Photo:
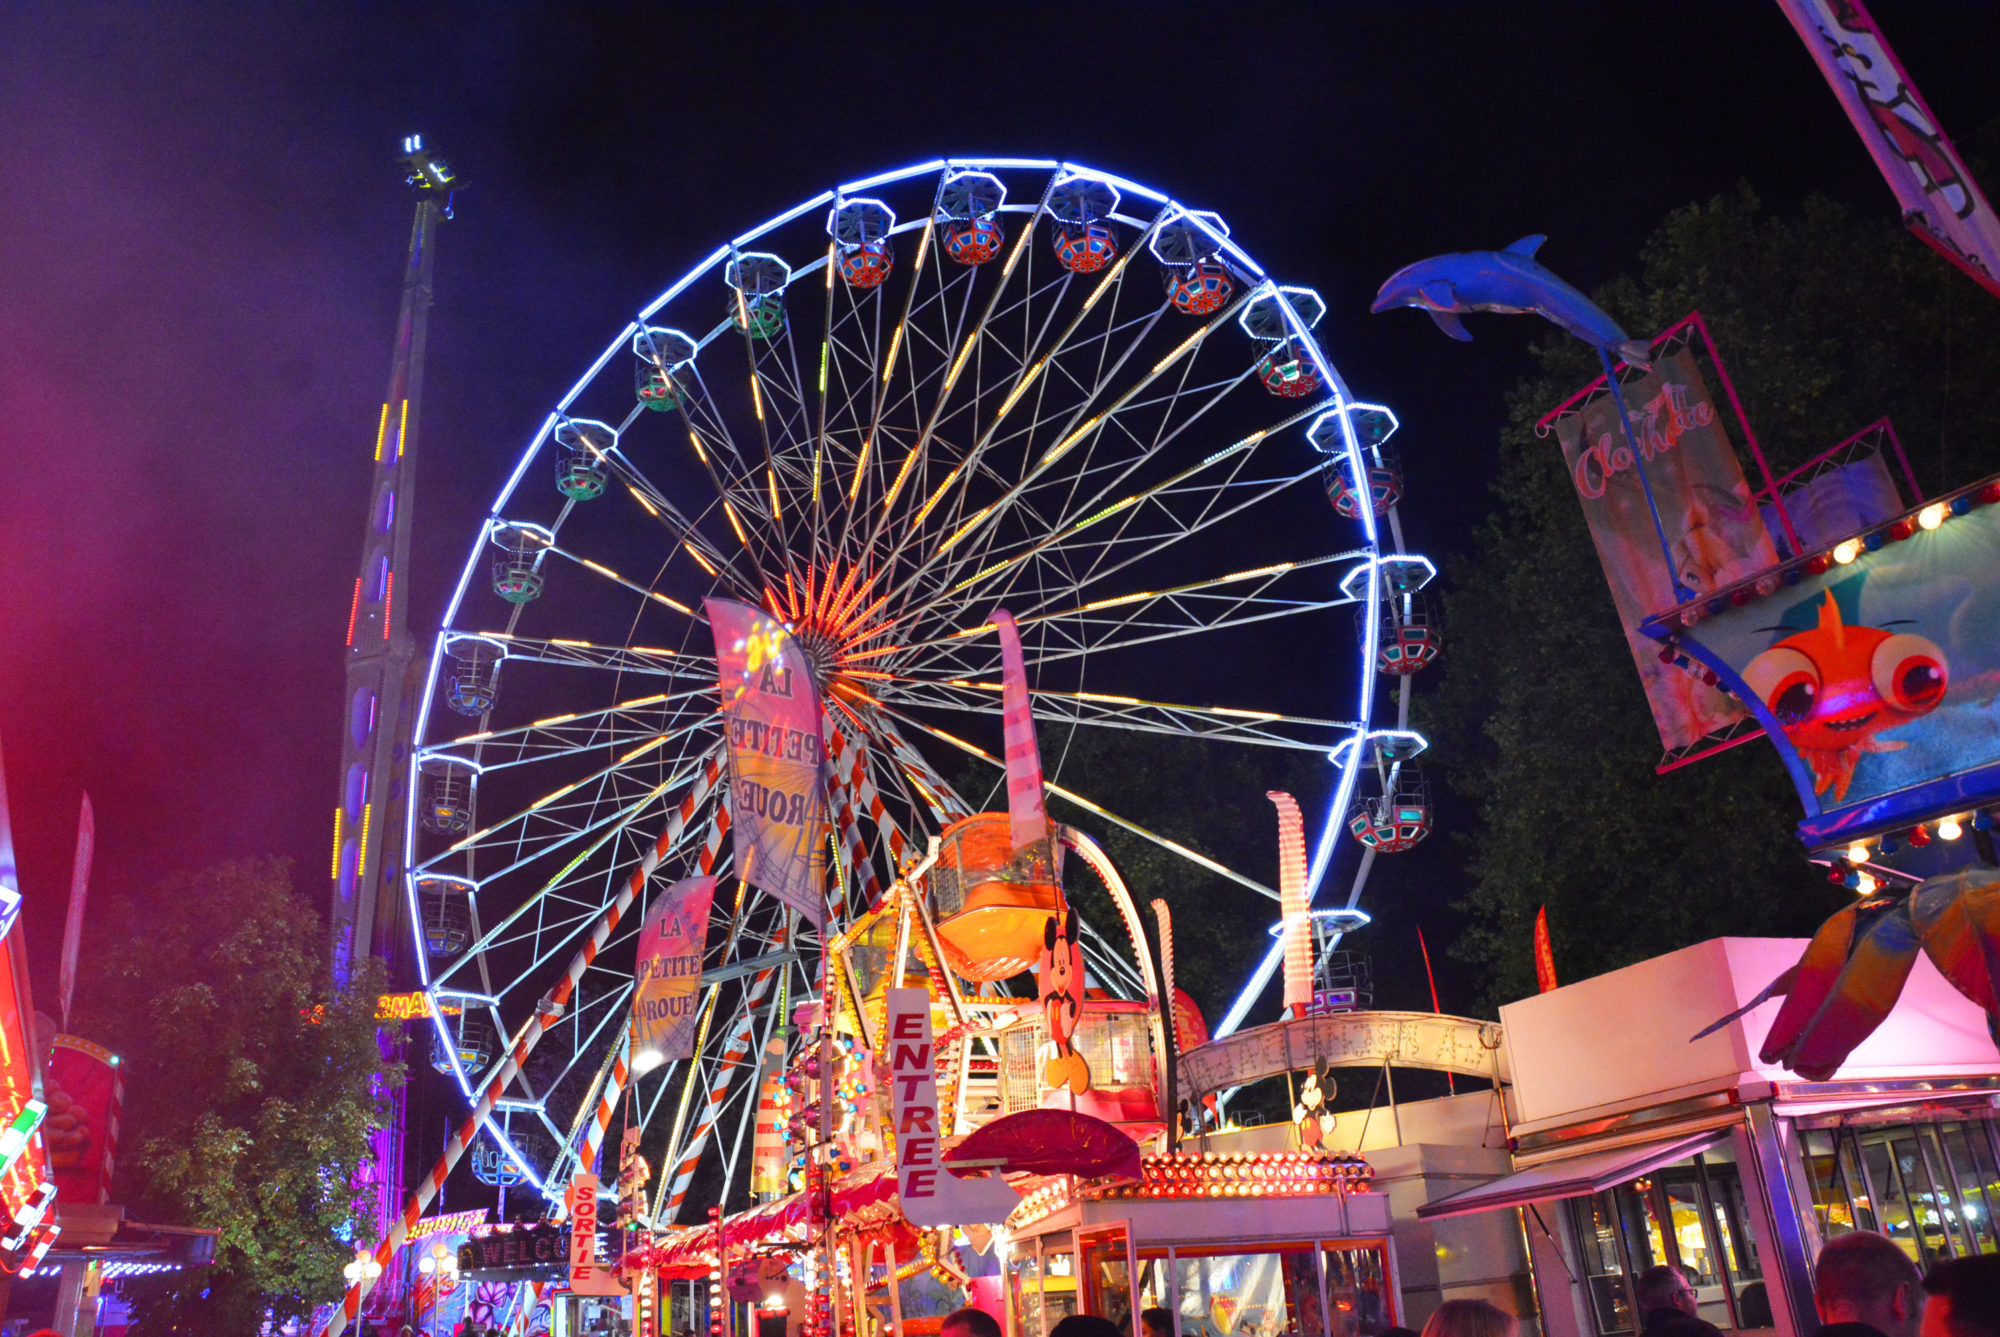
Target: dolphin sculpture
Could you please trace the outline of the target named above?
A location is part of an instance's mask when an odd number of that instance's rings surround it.
[[[1526,236],[1501,251],[1454,253],[1431,257],[1398,270],[1382,286],[1370,310],[1376,314],[1402,305],[1425,310],[1444,333],[1459,341],[1471,340],[1458,316],[1473,310],[1506,313],[1536,312],[1591,345],[1634,366],[1650,368],[1650,348],[1644,341],[1632,339],[1598,306],[1532,258],[1547,237],[1537,234]]]

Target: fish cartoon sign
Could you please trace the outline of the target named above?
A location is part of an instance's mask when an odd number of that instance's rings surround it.
[[[1713,672],[1758,716],[1790,769],[1809,817],[1800,832],[1811,846],[1843,837],[1843,832],[1923,819],[1933,807],[1971,808],[2000,790],[2000,479],[1936,502],[1816,556],[1649,623],[1648,631],[1669,641],[1665,654],[1684,656]]]

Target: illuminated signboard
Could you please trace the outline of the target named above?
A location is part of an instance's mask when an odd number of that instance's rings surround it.
[[[460,1246],[458,1254],[460,1274],[475,1279],[492,1279],[485,1274],[516,1273],[529,1270],[548,1274],[553,1280],[568,1264],[569,1230],[565,1225],[537,1224],[511,1228],[474,1236]]]
[[[54,1234],[50,1229],[37,1230],[55,1198],[44,1141],[34,1116],[44,1107],[39,1073],[34,1062],[26,1024],[28,1009],[19,935],[10,933],[0,943],[0,1116],[11,1129],[27,1124],[31,1129],[24,1138],[7,1137],[7,1146],[20,1143],[20,1151],[0,1176],[0,1261],[17,1268],[35,1248],[45,1251]]]
[[[407,993],[384,994],[379,996],[376,1017],[377,1023],[400,1022],[424,1018],[431,1014],[428,995],[420,990]],[[439,1010],[445,1015],[459,1015],[463,1009],[457,1004],[444,1003]]]

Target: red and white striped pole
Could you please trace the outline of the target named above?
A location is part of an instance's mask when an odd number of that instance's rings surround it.
[[[443,1156],[414,1192],[387,1237],[374,1250],[374,1260],[384,1271],[406,1240],[408,1233],[434,1198],[490,1113],[502,1092],[524,1064],[548,1025],[559,1016],[585,970],[595,959],[654,870],[677,841],[689,818],[715,785],[721,770],[717,756],[711,753],[698,780],[669,821],[667,827],[603,915],[562,978],[521,1033],[508,1058],[481,1089],[473,1112],[449,1139]],[[350,1286],[341,1305],[334,1311],[321,1337],[337,1337],[354,1321],[375,1278],[364,1275]]]

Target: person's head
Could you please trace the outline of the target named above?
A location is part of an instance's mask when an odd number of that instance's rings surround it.
[[[1663,1263],[1648,1268],[1639,1274],[1635,1282],[1635,1291],[1642,1315],[1668,1309],[1677,1309],[1691,1315],[1698,1315],[1698,1304],[1694,1289],[1683,1273],[1671,1265]]]
[[[1823,1323],[1854,1322],[1870,1324],[1889,1337],[1916,1337],[1923,1304],[1918,1268],[1898,1245],[1879,1233],[1858,1230],[1832,1240],[1822,1249],[1814,1271],[1814,1305]]]
[[[1125,1337],[1124,1330],[1106,1318],[1087,1314],[1074,1314],[1064,1318],[1051,1329],[1048,1337]]]
[[[966,1307],[955,1311],[944,1319],[940,1329],[941,1337],[1002,1337],[1002,1327],[992,1315],[981,1309],[973,1307]]]
[[[1921,1320],[1921,1337],[2000,1337],[2000,1255],[1985,1254],[1939,1263],[1923,1279],[1923,1289],[1928,1297]]]
[[[1480,1299],[1459,1299],[1445,1302],[1433,1312],[1422,1330],[1422,1337],[1516,1337],[1518,1326],[1516,1319],[1491,1303]]]
[[[1168,1309],[1161,1307],[1151,1307],[1141,1311],[1141,1324],[1146,1337],[1173,1337],[1174,1331],[1173,1317]]]

